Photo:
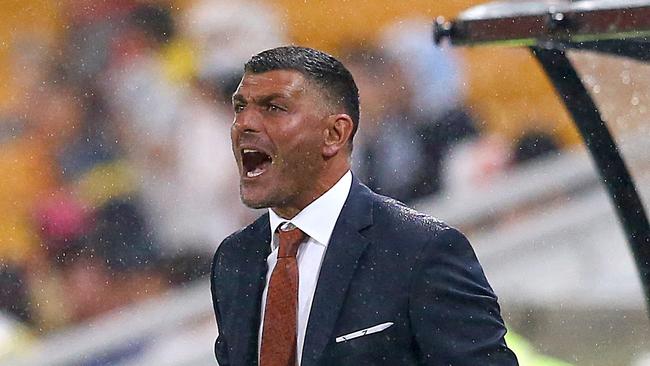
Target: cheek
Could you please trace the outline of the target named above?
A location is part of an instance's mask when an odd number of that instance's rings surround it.
[[[285,154],[289,154],[287,158],[293,157],[294,160],[299,159],[303,160],[308,159],[313,159],[319,155],[321,143],[321,137],[312,133],[308,134],[303,133],[285,137],[285,149],[284,150]]]
[[[321,140],[312,135],[307,139],[302,140],[300,145],[296,147],[295,151],[291,159],[294,163],[296,170],[315,173],[321,170],[324,159],[322,148]],[[302,174],[296,178],[300,179],[312,179],[314,174],[308,173],[306,174]]]
[[[232,125],[231,123],[230,131],[231,141],[234,145],[234,143],[236,140],[237,135],[237,131],[235,123],[235,121],[233,121]]]
[[[269,138],[282,158],[289,160],[304,160],[308,158],[322,157],[322,149],[325,139],[324,131],[320,122],[314,118],[296,117],[274,121],[274,129],[267,129],[267,133]]]
[[[238,134],[236,129],[233,127],[231,127],[230,134],[231,144],[231,148],[235,156],[237,156],[236,151],[236,142],[238,138]]]

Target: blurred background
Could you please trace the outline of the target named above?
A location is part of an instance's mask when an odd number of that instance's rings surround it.
[[[369,186],[457,226],[468,235],[501,302],[504,317],[522,365],[650,365],[649,326],[637,273],[612,207],[568,115],[537,64],[526,49],[436,47],[432,41],[432,20],[441,15],[450,18],[480,1],[460,0],[422,1],[185,0],[174,1],[114,0],[0,0],[0,365],[214,365],[212,346],[217,333],[212,311],[208,279],[211,257],[222,238],[261,214],[244,208],[239,201],[236,168],[230,150],[231,96],[241,76],[243,63],[255,52],[291,42],[332,52],[350,68],[361,90],[362,125],[355,141],[354,172]],[[650,195],[650,65],[619,58],[575,51],[570,56],[620,145],[647,208]]]

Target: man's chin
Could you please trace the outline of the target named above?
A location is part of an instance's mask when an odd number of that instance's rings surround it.
[[[271,206],[263,202],[253,201],[255,200],[250,200],[244,199],[242,196],[241,202],[247,207],[253,209],[261,209],[270,207]]]
[[[249,208],[254,209],[258,209],[267,208],[272,206],[267,197],[262,197],[253,194],[249,192],[245,192],[243,188],[240,193],[240,197],[243,204]]]

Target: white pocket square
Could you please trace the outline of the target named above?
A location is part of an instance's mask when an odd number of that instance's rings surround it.
[[[380,324],[371,327],[340,336],[335,339],[336,343],[344,342],[349,340],[367,335],[375,333],[380,332],[388,328],[394,324],[393,322],[388,322]]]

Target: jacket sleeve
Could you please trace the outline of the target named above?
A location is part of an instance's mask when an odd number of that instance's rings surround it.
[[[218,267],[220,260],[220,252],[218,248],[212,262],[210,282],[213,305],[218,330],[218,334],[214,348],[216,359],[219,366],[227,366],[231,365],[228,354],[228,348],[226,340],[226,335],[222,328],[223,323],[222,322],[219,309],[219,303],[221,298],[218,286],[220,279],[218,275],[219,273]],[[218,247],[222,248],[226,240]]]
[[[454,366],[473,366],[477,365],[490,366],[511,366],[518,365],[516,355],[505,345],[504,336],[506,332],[497,300],[469,243],[463,234],[452,228],[446,228],[441,231],[423,247],[416,273],[410,286],[409,314],[418,350],[419,361],[421,365]]]

